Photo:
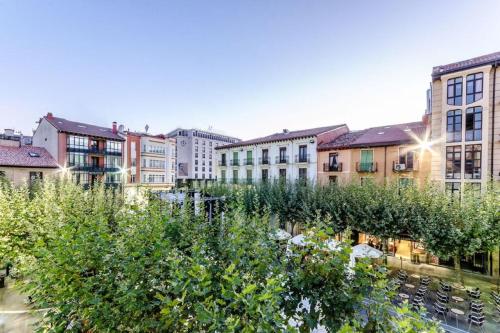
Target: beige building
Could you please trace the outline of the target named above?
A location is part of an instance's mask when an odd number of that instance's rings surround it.
[[[59,169],[57,162],[44,148],[28,146],[17,146],[9,145],[7,146],[0,146],[0,177],[4,177],[11,181],[14,185],[30,184],[37,180],[41,180],[54,175]]]
[[[380,184],[387,182],[396,181],[401,184],[415,183],[421,185],[426,181],[430,171],[431,151],[425,148],[427,126],[422,122],[409,123],[377,127],[345,133],[332,141],[318,146],[318,179],[321,184],[373,181]]]
[[[432,160],[431,175],[433,179],[444,183],[447,191],[457,194],[463,193],[464,188],[480,192],[489,180],[500,181],[500,71],[498,67],[500,59],[500,52],[491,54],[450,64],[434,67],[432,72],[430,116],[431,122],[431,137],[436,153]]]

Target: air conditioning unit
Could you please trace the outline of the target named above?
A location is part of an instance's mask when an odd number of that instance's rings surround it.
[[[402,171],[406,169],[406,165],[404,164],[395,164],[395,171]]]

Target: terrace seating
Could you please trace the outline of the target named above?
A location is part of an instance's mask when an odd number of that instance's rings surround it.
[[[481,293],[479,289],[480,288],[478,288],[471,290],[469,289],[468,288],[467,293],[471,299],[472,298],[479,299],[481,295]]]
[[[440,281],[439,284],[440,287],[443,292],[451,292],[452,288],[450,284],[446,283],[447,282]]]
[[[480,301],[472,301],[469,306],[469,309],[473,312],[477,312],[482,313],[484,309],[484,303]]]
[[[398,279],[405,282],[407,281],[408,277],[407,273],[404,271],[400,270],[398,273]]]
[[[431,282],[431,278],[427,276],[422,276],[420,280],[420,284],[424,286],[428,286]]]
[[[492,291],[491,294],[491,296],[493,300],[496,303],[494,304],[500,305],[500,294],[494,291]]]
[[[482,330],[480,331],[484,331],[484,327],[485,317],[484,315],[485,314],[472,312],[468,316],[469,328],[469,332],[472,325],[479,327]]]
[[[438,301],[439,302],[434,303],[434,307],[433,305],[434,310],[437,315],[442,315],[445,321],[446,324],[447,322],[447,314],[449,310],[446,306]]]
[[[412,309],[416,311],[425,306],[425,303],[423,297],[418,295],[414,297],[412,303]]]
[[[448,303],[449,301],[449,296],[446,294],[440,291],[437,291],[436,296],[437,294],[437,298],[440,303]]]

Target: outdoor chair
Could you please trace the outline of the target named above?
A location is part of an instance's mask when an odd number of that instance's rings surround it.
[[[415,296],[413,299],[412,304],[412,309],[416,311],[417,311],[422,307],[425,305],[423,297],[419,296]]]
[[[493,291],[492,290],[491,294],[493,301],[498,305],[500,305],[500,294],[497,293]]]
[[[451,292],[452,288],[451,289],[451,285],[448,284],[441,281],[440,282],[439,284],[441,289],[444,292]]]
[[[472,302],[473,303],[470,303],[469,309],[473,312],[477,312],[482,313],[484,308],[484,304],[481,302],[476,303]]]
[[[420,281],[421,285],[426,286],[428,286],[431,282],[431,278],[427,276],[422,276],[424,277],[421,277]]]
[[[445,321],[446,324],[447,322],[447,314],[449,310],[448,309],[445,305],[440,303],[441,302],[437,302],[435,303],[434,304],[434,311],[435,311],[437,315],[442,315]]]
[[[468,315],[469,328],[469,332],[472,325],[479,327],[482,330],[480,331],[484,331],[484,326],[485,318],[484,314],[472,313]]]
[[[448,303],[449,301],[449,296],[446,294],[439,291],[436,293],[438,301],[442,303]]]
[[[467,293],[471,299],[472,298],[479,299],[481,294],[480,290],[477,288],[473,290],[467,290]]]

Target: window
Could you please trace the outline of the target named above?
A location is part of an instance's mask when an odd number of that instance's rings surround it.
[[[117,173],[107,173],[106,176],[105,183],[110,184],[116,184],[121,183],[121,175]]]
[[[307,145],[300,145],[299,148],[299,157],[298,162],[307,162]]]
[[[460,182],[447,182],[445,187],[446,191],[449,195],[456,196],[460,196]]]
[[[359,170],[363,172],[369,172],[373,170],[373,150],[361,150],[361,160]]]
[[[110,168],[116,168],[121,167],[122,163],[121,157],[119,156],[105,156],[105,167]]]
[[[238,170],[233,170],[233,183],[236,184],[238,183],[238,179],[239,175],[238,174]]]
[[[262,164],[269,164],[269,150],[267,149],[262,149]]]
[[[336,184],[338,183],[338,179],[337,176],[329,176],[329,184]]]
[[[239,165],[238,154],[237,150],[236,152],[235,150],[233,153],[233,161],[232,165]]]
[[[286,180],[286,169],[279,169],[279,176],[280,180]]]
[[[413,169],[414,161],[414,153],[413,151],[409,151],[408,148],[400,148],[399,155],[399,164],[404,164],[406,169]]]
[[[226,170],[221,170],[221,180],[224,184],[226,181]]]
[[[474,74],[468,75],[466,79],[466,103],[469,104],[479,100],[482,99],[483,95],[483,73],[476,73]]]
[[[462,111],[460,110],[452,110],[447,112],[447,142],[457,142],[462,140],[461,133],[462,135]]]
[[[471,196],[475,198],[479,198],[481,195],[481,183],[464,183],[464,195]]]
[[[246,153],[246,163],[244,164],[249,165],[253,165],[253,154],[252,150],[248,150]]]
[[[482,140],[482,107],[473,107],[466,110],[465,129],[465,141],[478,141]]]
[[[279,149],[279,163],[285,163],[287,162],[286,153],[286,147],[282,147],[280,148]]]
[[[446,149],[446,178],[451,179],[461,179],[461,146],[447,146]]]
[[[330,153],[329,155],[329,159],[328,170],[331,171],[338,171],[338,153]]]
[[[460,78],[449,79],[447,85],[447,101],[448,105],[462,105],[462,95],[463,81],[462,77],[458,77]]]
[[[32,185],[39,181],[41,181],[43,178],[43,173],[41,172],[29,172],[29,179],[30,185]]]
[[[411,178],[401,177],[403,178],[399,178],[399,187],[402,188],[403,188],[414,185],[413,184],[413,179]]]
[[[308,180],[307,179],[307,168],[299,168],[299,180],[304,181]]]
[[[111,153],[121,153],[122,151],[122,143],[117,141],[108,141],[110,140],[106,141],[106,152]]]
[[[268,169],[262,169],[262,177],[261,177],[263,182],[266,182],[268,179]]]
[[[75,152],[69,152],[67,158],[67,162],[68,166],[82,166],[86,165],[87,159],[87,154],[83,153]]]
[[[251,169],[247,169],[246,172],[246,176],[247,184],[251,184],[252,182],[252,171]]]
[[[78,172],[72,172],[71,177],[72,175],[72,181],[77,184],[88,184],[89,180],[89,174],[86,172],[80,172],[76,171]]]
[[[466,145],[465,148],[464,179],[481,179],[481,153],[482,147],[479,143],[475,145]]]
[[[131,174],[130,181],[131,183],[135,183],[136,181],[136,175],[135,174]]]
[[[88,149],[89,147],[88,137],[70,135],[67,138],[67,147],[69,148],[84,149]]]
[[[221,164],[222,166],[226,166],[226,155],[227,154],[223,153],[221,155]]]

